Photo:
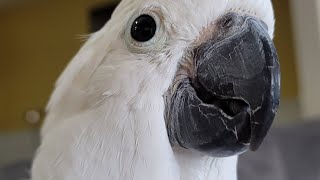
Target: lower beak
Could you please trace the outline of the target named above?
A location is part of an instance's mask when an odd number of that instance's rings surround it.
[[[172,128],[168,131],[173,143],[177,143],[186,148],[190,148],[211,154],[213,156],[229,156],[243,152],[249,148],[256,151],[261,144],[272,124],[279,104],[280,94],[280,73],[278,59],[275,48],[263,23],[251,17],[245,17],[241,16],[241,20],[236,21],[235,26],[239,26],[238,30],[231,35],[222,39],[217,38],[207,41],[194,50],[195,76],[189,80],[183,81],[178,87],[178,89],[171,100],[173,104],[169,107]],[[236,16],[232,14],[228,16]]]

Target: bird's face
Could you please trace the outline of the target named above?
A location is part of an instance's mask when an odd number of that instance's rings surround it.
[[[273,121],[279,103],[280,79],[279,64],[275,48],[271,39],[274,28],[273,12],[270,0],[179,0],[175,1],[167,0],[123,0],[111,19],[111,23],[118,21],[123,25],[122,29],[117,30],[122,39],[121,43],[115,43],[114,49],[121,47],[127,51],[122,55],[141,63],[135,68],[142,76],[145,89],[159,88],[163,94],[165,106],[164,118],[166,123],[169,139],[172,145],[198,151],[216,157],[232,156],[243,152],[249,149],[256,150],[266,135]],[[150,68],[143,71],[146,66]]]

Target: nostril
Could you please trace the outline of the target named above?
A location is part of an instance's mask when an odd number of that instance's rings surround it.
[[[224,18],[222,25],[223,28],[230,28],[234,23],[233,17],[232,16],[228,16]]]
[[[230,12],[228,13],[222,17],[220,18],[219,23],[220,28],[225,29],[223,30],[227,30],[230,29],[234,27],[241,26],[244,24],[245,20],[245,16],[243,16],[237,13],[233,12]]]

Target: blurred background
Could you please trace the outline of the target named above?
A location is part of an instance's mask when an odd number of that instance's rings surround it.
[[[11,180],[15,179],[10,176],[11,171],[16,175],[19,167],[23,174],[28,172],[27,168],[39,143],[38,131],[45,114],[45,106],[52,91],[56,80],[67,64],[84,42],[83,36],[97,30],[107,21],[118,1],[106,0],[70,0],[66,1],[58,0],[0,0],[0,149],[0,179]],[[313,174],[309,180],[320,179],[320,76],[320,0],[274,0],[276,19],[275,43],[280,57],[282,76],[281,106],[273,129],[270,136],[266,141],[266,152],[260,152],[271,156],[274,148],[269,151],[270,147],[277,147],[278,154],[274,161],[270,158],[270,173],[275,174],[272,169],[276,168],[275,164],[283,161],[289,164],[303,162],[296,157],[303,157],[307,154],[313,156],[302,165],[306,168],[311,165]],[[288,174],[300,171],[299,167],[287,168],[291,165],[282,164],[276,171],[280,174],[279,179],[299,179],[296,174],[290,178]],[[246,167],[261,161],[266,161],[258,153],[245,158]],[[278,161],[282,156],[286,156],[292,152],[290,157]],[[244,169],[239,175],[244,177],[246,173]],[[271,178],[266,175],[259,175],[265,177]],[[309,178],[303,176],[304,180]]]

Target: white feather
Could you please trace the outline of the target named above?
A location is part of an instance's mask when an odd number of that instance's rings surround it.
[[[103,29],[90,37],[88,41],[73,59],[61,76],[58,81],[47,108],[48,113],[41,132],[42,142],[33,163],[32,172],[32,180],[162,180],[236,180],[236,157],[217,159],[192,152],[172,149],[168,140],[163,113],[164,109],[163,95],[171,83],[179,62],[183,57],[186,49],[199,37],[202,29],[207,27],[219,17],[229,11],[243,12],[257,17],[264,21],[269,26],[269,34],[273,37],[274,25],[273,12],[270,0],[180,0],[176,1],[168,0],[123,0],[114,13],[111,19]],[[160,11],[166,32],[167,40],[159,51],[154,51],[151,46],[147,54],[136,53],[126,43],[125,29],[130,18],[139,10],[144,10],[145,6],[150,11]]]

